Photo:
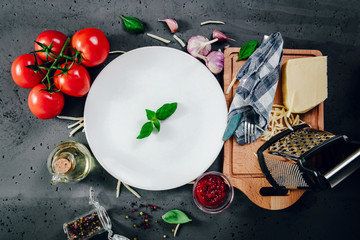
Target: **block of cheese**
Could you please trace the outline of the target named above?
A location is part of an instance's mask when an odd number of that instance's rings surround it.
[[[305,113],[322,102],[327,98],[327,56],[321,56],[319,57],[315,57],[291,59],[286,62],[282,70],[282,86],[283,104],[290,112],[297,113]]]

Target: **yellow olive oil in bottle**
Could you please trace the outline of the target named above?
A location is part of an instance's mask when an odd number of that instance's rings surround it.
[[[52,176],[51,183],[54,185],[60,182],[66,183],[77,182],[83,179],[87,176],[91,169],[92,165],[92,156],[90,152],[83,144],[73,141],[66,141],[62,142],[55,147],[50,154],[47,161],[48,170]]]

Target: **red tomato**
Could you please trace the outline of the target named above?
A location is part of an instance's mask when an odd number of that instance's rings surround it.
[[[32,113],[37,117],[41,119],[49,119],[55,117],[60,114],[64,106],[64,97],[63,93],[59,92],[50,93],[43,90],[47,88],[42,84],[37,84],[30,92],[28,98],[28,105]]]
[[[54,80],[55,85],[59,89],[64,93],[71,96],[77,97],[81,97],[88,93],[90,89],[90,77],[88,72],[85,67],[79,64],[73,63],[72,67],[65,73],[61,73],[61,70],[56,70]],[[61,68],[65,68],[65,63],[61,64]],[[69,67],[72,63],[68,62],[66,67]]]
[[[12,77],[15,83],[21,87],[26,88],[31,88],[40,83],[41,81],[45,76],[46,72],[48,71],[42,69],[43,73],[39,70],[40,71],[35,71],[32,69],[26,67],[26,66],[35,64],[35,56],[32,54],[25,54],[16,58],[12,64],[11,71]],[[36,57],[38,65],[44,64],[43,63],[39,57]]]
[[[97,66],[105,61],[108,55],[110,47],[109,43],[105,35],[101,30],[94,28],[86,28],[77,32],[73,35],[71,43],[72,47],[81,52],[83,59],[82,64],[89,67]]]
[[[37,52],[37,53],[41,59],[45,61],[49,61],[53,62],[57,56],[55,56],[59,55],[67,39],[66,35],[64,33],[57,31],[53,30],[49,30],[41,33],[39,35],[36,39],[36,42],[39,42],[47,46],[51,46],[50,45],[53,41],[53,44],[51,50],[56,54],[56,55],[52,54],[50,52],[50,57],[49,55],[47,60],[46,52]],[[43,48],[36,43],[35,44],[35,51],[42,50]]]

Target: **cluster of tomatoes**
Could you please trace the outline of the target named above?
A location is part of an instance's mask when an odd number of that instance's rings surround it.
[[[25,54],[16,58],[12,64],[11,71],[12,77],[16,84],[24,88],[32,88],[28,97],[28,105],[32,113],[39,118],[44,119],[52,118],[60,114],[64,106],[64,94],[76,97],[81,97],[87,94],[90,89],[90,77],[86,67],[91,67],[99,65],[105,61],[109,53],[109,43],[105,35],[101,30],[94,28],[85,28],[75,33],[70,40],[63,32],[51,30],[42,32],[35,41],[35,51],[30,54]]]

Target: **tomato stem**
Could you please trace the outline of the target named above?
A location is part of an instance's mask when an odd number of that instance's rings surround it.
[[[47,80],[48,84],[47,88],[48,92],[52,92],[52,85],[50,79],[50,74],[53,69],[56,69],[56,66],[61,58],[63,57],[65,49],[66,49],[68,44],[69,44],[70,40],[70,38],[67,38],[62,49],[60,53],[56,58],[55,60],[49,68],[48,72],[47,73],[43,79],[42,81]]]

